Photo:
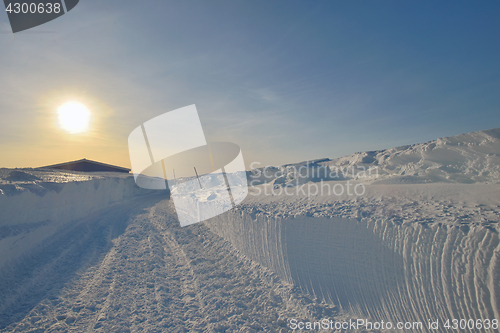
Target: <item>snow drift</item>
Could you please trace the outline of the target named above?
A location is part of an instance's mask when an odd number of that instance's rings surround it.
[[[259,168],[252,171],[249,176],[254,185],[270,182],[281,184],[300,185],[309,181],[341,179],[358,179],[362,177],[365,181],[369,178],[385,184],[409,184],[443,182],[448,183],[500,183],[500,128],[498,128],[442,138],[424,143],[410,145],[375,151],[361,152],[335,159],[323,159],[274,167]]]
[[[70,221],[86,216],[106,207],[113,203],[151,192],[140,188],[135,184],[133,176],[119,173],[92,173],[23,169],[0,169],[0,249],[0,268],[8,261],[16,258],[51,235],[59,228]]]
[[[378,167],[381,181],[389,183],[419,183],[442,182],[471,183],[500,183],[500,128],[498,128],[442,138],[429,142],[376,151],[364,152],[326,162],[323,164],[333,167],[360,165]]]

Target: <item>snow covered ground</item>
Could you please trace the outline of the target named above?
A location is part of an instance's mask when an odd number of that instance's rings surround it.
[[[248,174],[251,185],[247,198],[235,209],[204,222],[180,228],[173,204],[164,193],[138,189],[130,175],[76,173],[0,168],[0,331],[11,332],[43,331],[162,332],[214,332],[289,331],[294,318],[305,322],[328,318],[339,322],[359,318],[388,322],[422,322],[424,326],[399,331],[412,332],[448,331],[495,332],[499,329],[477,329],[477,321],[500,319],[500,128],[445,138],[425,143],[373,152],[358,153],[345,157],[253,170]],[[446,319],[473,319],[476,326],[463,330],[444,329]],[[439,320],[440,330],[428,330],[428,322]]]

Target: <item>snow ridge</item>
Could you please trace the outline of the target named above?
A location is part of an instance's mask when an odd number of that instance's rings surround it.
[[[253,185],[271,182],[280,186],[294,186],[303,184],[309,181],[350,179],[368,181],[383,184],[422,184],[439,182],[452,183],[485,183],[500,184],[500,128],[497,128],[442,138],[424,143],[410,145],[375,151],[360,152],[344,157],[333,159],[321,159],[272,167],[259,168],[249,171],[249,182]]]
[[[377,151],[363,152],[321,163],[332,168],[345,168],[357,166],[378,167],[379,183],[423,183],[440,182],[463,183],[500,183],[500,128],[498,128],[442,138],[433,141]]]

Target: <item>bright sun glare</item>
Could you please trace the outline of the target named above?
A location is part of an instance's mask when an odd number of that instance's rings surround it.
[[[59,126],[63,129],[72,134],[81,133],[87,131],[89,126],[90,118],[91,114],[89,110],[86,106],[78,102],[72,101],[66,103],[62,105],[58,108],[58,116]]]

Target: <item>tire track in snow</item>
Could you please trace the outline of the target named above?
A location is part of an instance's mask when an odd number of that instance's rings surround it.
[[[179,264],[189,274],[183,274],[185,278],[182,281],[182,290],[181,294],[185,297],[195,295],[195,298],[199,304],[200,311],[203,311],[205,305],[200,293],[199,283],[198,283],[196,274],[194,273],[193,268],[185,252],[167,228],[159,222],[159,216],[155,214],[156,206],[150,209],[150,220],[155,226],[164,240],[164,250],[174,255],[180,263]],[[189,297],[186,302],[186,306],[191,306]],[[170,221],[170,226],[178,221]],[[186,278],[186,275],[190,275],[190,279]],[[168,221],[166,218],[164,221]]]

